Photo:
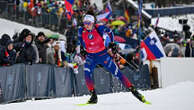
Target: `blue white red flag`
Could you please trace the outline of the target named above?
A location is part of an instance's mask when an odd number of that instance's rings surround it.
[[[106,8],[105,9],[105,13],[101,14],[96,17],[97,19],[97,21],[108,21],[110,17],[112,14],[112,9],[110,3],[111,2],[108,2]]]
[[[141,54],[140,52],[142,60],[145,61],[146,59],[151,60],[160,59],[158,58],[166,57],[163,47],[156,33],[154,32],[155,31],[151,32],[147,38],[143,41],[141,43]]]
[[[65,0],[66,12],[67,17],[70,21],[72,14],[73,16],[73,12],[72,5],[73,7],[74,0]]]
[[[106,8],[105,7],[105,12],[112,12],[112,8],[111,7],[110,2],[108,2]]]

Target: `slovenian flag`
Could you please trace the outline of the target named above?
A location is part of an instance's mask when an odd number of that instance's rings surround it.
[[[107,22],[112,14],[112,9],[110,3],[111,2],[108,2],[106,8],[105,9],[105,13],[101,14],[97,16],[96,15],[97,21],[106,21]]]
[[[73,11],[72,6],[73,6],[74,0],[65,0],[66,12],[66,13],[68,20],[71,20],[71,16],[73,15]]]
[[[163,47],[156,33],[154,32],[155,31],[151,32],[147,38],[143,41],[141,43],[141,54],[140,52],[142,60],[145,61],[146,59],[151,60],[160,59],[158,58],[166,57]]]

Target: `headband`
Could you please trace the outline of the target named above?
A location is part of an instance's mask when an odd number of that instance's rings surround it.
[[[89,21],[93,23],[94,23],[95,19],[94,20],[94,16],[90,15],[87,14],[87,16],[86,14],[83,20],[84,21]]]

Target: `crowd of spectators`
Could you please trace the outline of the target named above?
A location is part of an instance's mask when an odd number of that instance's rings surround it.
[[[0,6],[0,14],[6,18],[12,20],[18,21],[26,24],[31,25],[48,28],[54,31],[57,31],[63,34],[69,28],[71,28],[72,21],[74,26],[79,25],[80,25],[81,21],[81,15],[83,15],[88,9],[91,6],[89,1],[90,0],[79,0],[77,1],[75,0],[74,4],[72,7],[74,13],[71,18],[71,20],[67,19],[67,14],[70,12],[66,10],[65,1],[63,0],[9,0],[7,1],[5,0],[5,2],[1,1]],[[92,5],[94,7],[97,9],[96,6],[97,5]]]
[[[62,52],[57,52],[60,48],[56,46],[54,46],[56,42],[55,40],[55,43],[52,39],[44,41],[45,37],[41,37],[45,35],[42,32],[35,36],[30,31],[29,36],[31,36],[31,40],[32,42],[28,44],[26,43],[28,38],[27,35],[23,36],[23,32],[20,33],[19,38],[20,39],[14,39],[14,49],[16,52],[16,63],[47,63],[52,64],[60,64],[52,58],[54,56],[48,53],[53,53],[54,50],[57,53],[62,54],[59,56],[54,55],[57,59],[62,60],[64,59],[61,55],[64,56],[64,55],[73,57],[72,56],[75,52],[76,45],[77,41],[77,32],[78,26],[82,26],[82,16],[89,8],[95,10],[96,14],[96,15],[103,12],[98,10],[95,4],[93,5],[90,4],[89,0],[78,0],[80,1],[74,3],[73,7],[74,13],[71,20],[68,20],[66,16],[66,11],[65,7],[64,2],[63,0],[33,0],[33,3],[28,1],[29,0],[15,0],[11,1],[11,0],[6,2],[10,3],[9,4],[13,3],[15,7],[14,9],[12,5],[8,5],[8,7],[3,11],[6,12],[6,11],[11,13],[10,14],[16,15],[14,16],[17,20],[21,18],[22,18],[24,22],[29,23],[33,22],[32,23],[31,25],[39,23],[42,23],[43,28],[44,27],[51,27],[51,29],[57,30],[61,33],[65,35],[67,40],[66,49],[67,51],[60,53]],[[107,26],[112,28],[115,34],[119,36],[121,34],[125,36],[126,26],[112,26],[111,27],[110,22],[106,24]],[[27,57],[25,56],[19,57],[18,52],[21,54],[20,56],[24,54],[29,54],[28,51],[32,53],[25,59],[22,57]],[[130,36],[131,30],[128,30],[128,35],[126,36]],[[137,47],[133,45],[132,45],[135,49]],[[116,18],[111,20],[111,21],[116,20]],[[12,17],[7,18],[11,20]],[[49,21],[48,18],[52,18]],[[99,22],[102,24],[105,22]],[[27,60],[27,62],[26,61],[27,58],[31,60]],[[48,46],[45,46],[45,42],[46,44]],[[48,55],[44,55],[46,54],[46,51]],[[38,21],[42,21],[43,22],[38,22]],[[137,43],[132,43],[135,44]]]
[[[194,57],[194,42],[193,44],[194,40],[194,34],[193,36],[189,30],[189,35],[187,31],[186,32],[184,31],[180,32],[174,31],[173,32],[168,30],[157,28],[155,30],[157,33],[163,46],[167,57]]]
[[[1,49],[0,60],[0,65],[11,65],[17,63],[22,63],[31,64],[35,63],[50,64],[55,64],[59,66],[65,66],[76,67],[76,64],[82,64],[81,57],[77,52],[76,49],[78,50],[76,46],[78,40],[77,37],[77,32],[78,26],[82,26],[82,17],[86,12],[89,8],[95,10],[96,15],[103,12],[98,10],[95,4],[93,5],[90,4],[89,0],[79,0],[74,3],[73,7],[74,13],[70,21],[67,19],[65,6],[63,0],[33,0],[33,4],[27,0],[8,0],[7,3],[13,3],[15,7],[14,9],[16,14],[10,13],[16,15],[15,17],[19,19],[21,18],[27,20],[26,23],[34,22],[34,24],[41,23],[41,26],[46,27],[50,27],[53,29],[58,31],[66,36],[67,42],[61,41],[54,38],[48,38],[44,32],[39,32],[36,36],[29,29],[24,29],[16,34],[11,38],[9,35],[5,34],[1,36],[0,45]],[[126,62],[132,64],[136,69],[139,62],[139,43],[137,35],[137,21],[131,21],[129,24],[123,16],[116,16],[111,18],[110,18],[109,22],[98,22],[99,25],[103,24],[112,29],[115,36],[125,39],[123,43],[117,42],[120,44],[124,44],[123,48],[119,47],[119,52],[126,61],[123,61],[123,59],[120,59],[120,63],[124,62],[126,66]],[[164,29],[154,28],[151,26],[156,31],[158,35],[161,40],[163,46],[168,57],[194,57],[194,39],[192,35],[187,38],[183,37],[186,36],[180,32],[169,32]],[[142,34],[141,38],[144,39],[149,33],[149,28],[142,23]],[[114,25],[112,24],[113,21],[121,21],[125,23],[120,24]],[[13,10],[8,7],[3,11],[8,11]],[[48,16],[52,18],[48,21]],[[37,22],[41,20],[43,22]]]
[[[55,65],[59,67],[63,67],[67,66],[73,68],[74,72],[77,73],[78,65],[78,63],[81,64],[80,61],[82,61],[79,55],[80,54],[76,54],[76,51],[70,52],[67,50],[66,52],[66,45],[65,41],[56,39],[57,38],[49,37],[49,38],[43,33],[45,32],[40,32],[36,35],[29,30],[27,29],[23,29],[22,31],[17,33],[12,37],[13,39],[7,34],[2,35],[1,39],[0,40],[0,66],[9,66],[18,63],[22,63],[31,65],[32,64],[38,64],[36,63],[43,64],[50,64]],[[76,48],[72,49],[75,50],[75,49]]]

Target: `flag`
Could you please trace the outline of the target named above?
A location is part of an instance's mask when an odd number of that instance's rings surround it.
[[[141,30],[141,26],[139,25],[141,25],[142,15],[142,7],[143,1],[141,0],[139,0],[139,4],[138,13],[138,21],[137,28],[139,28],[139,35],[141,33],[140,30]]]
[[[111,7],[110,2],[108,2],[105,9],[105,12],[112,12],[112,8]]]
[[[142,56],[140,57],[142,61],[148,60],[147,59],[147,54],[145,48],[141,48],[140,55]]]
[[[96,16],[98,22],[99,21],[106,21],[107,22],[112,14],[112,9],[110,3],[111,2],[108,2],[106,8],[105,9],[105,13],[101,14]]]
[[[96,16],[98,22],[99,21],[106,21],[107,22],[108,21],[110,16],[111,16],[111,12],[107,12]]]
[[[156,22],[154,26],[156,28],[159,22],[160,15],[159,13],[156,21]]]
[[[68,20],[71,20],[71,16],[73,15],[73,11],[72,6],[73,6],[74,0],[65,0],[66,12],[66,13]]]
[[[124,15],[127,22],[128,22],[129,24],[130,20],[129,14],[127,9],[125,9]]]
[[[154,31],[150,33],[148,37],[147,36],[145,40],[141,42],[141,52],[140,52],[142,60],[145,61],[146,59],[151,60],[160,59],[158,58],[166,57],[163,47],[156,33]]]

